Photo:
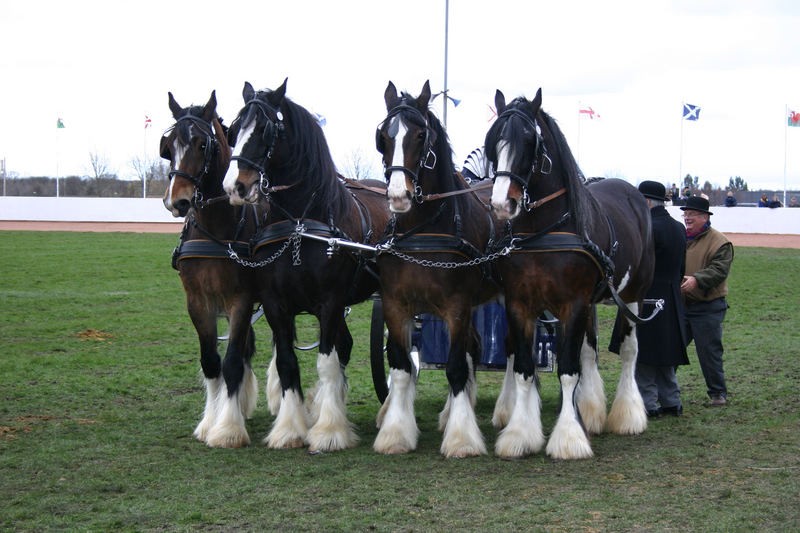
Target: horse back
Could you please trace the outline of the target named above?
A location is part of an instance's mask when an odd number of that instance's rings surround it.
[[[652,235],[650,211],[644,198],[638,190],[626,181],[618,179],[605,179],[589,184],[587,188],[599,207],[599,217],[606,218],[607,224],[600,220],[594,220],[590,227],[594,234],[590,233],[590,237],[610,256],[614,265],[614,281],[618,284],[627,276],[630,281],[627,285],[637,298],[641,298],[651,283],[654,269],[654,248]],[[616,242],[616,249],[611,248]]]

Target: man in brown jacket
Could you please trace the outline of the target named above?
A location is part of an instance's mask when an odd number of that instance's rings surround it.
[[[686,272],[680,287],[686,303],[687,342],[694,340],[698,357],[706,383],[711,406],[724,406],[727,402],[727,391],[723,367],[722,325],[728,307],[726,296],[728,292],[727,281],[734,255],[733,246],[725,235],[711,227],[710,220],[709,201],[701,197],[690,197],[682,208],[687,235]]]

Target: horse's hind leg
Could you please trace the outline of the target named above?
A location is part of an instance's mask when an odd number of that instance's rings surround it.
[[[606,421],[606,403],[603,380],[598,370],[597,357],[597,338],[593,315],[591,320],[588,324],[580,352],[581,366],[580,378],[576,393],[578,409],[587,432],[591,434],[600,434],[604,429]]]
[[[638,341],[636,335],[635,325],[631,324],[630,332],[625,332],[620,348],[620,356],[622,364],[620,377],[615,398],[607,420],[607,427],[609,431],[618,434],[639,434],[644,432],[647,426],[647,418],[643,400],[640,392],[635,381],[635,370],[638,353]],[[638,304],[632,303],[627,306],[634,314],[638,316]]]
[[[229,343],[222,369],[226,389],[220,391],[217,409],[218,413],[217,419],[208,434],[207,445],[214,447],[236,448],[248,445],[250,440],[245,424],[245,418],[251,415],[255,408],[258,392],[257,382],[250,363],[254,348],[253,332],[249,320],[249,309],[245,312],[247,306],[242,305],[231,315]]]
[[[469,355],[466,351],[465,331],[469,326],[460,321],[450,319],[448,323],[450,333],[450,347],[446,371],[450,388],[444,433],[440,451],[446,457],[454,457],[461,458],[482,455],[487,453],[484,439],[478,426],[470,391],[475,386],[472,374],[473,370]],[[470,316],[469,309],[463,315]]]
[[[357,444],[358,439],[353,427],[347,418],[346,405],[346,379],[344,371],[344,364],[349,361],[352,339],[346,328],[342,332],[343,312],[336,308],[326,316],[320,317],[320,348],[317,361],[318,382],[314,396],[313,409],[315,421],[308,434],[309,451],[334,451],[352,447]],[[337,343],[347,351],[340,356],[336,347]]]

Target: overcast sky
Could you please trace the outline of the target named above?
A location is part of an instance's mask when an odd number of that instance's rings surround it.
[[[130,161],[135,157],[156,158],[159,136],[172,122],[166,101],[169,90],[183,106],[204,103],[215,88],[222,117],[230,123],[242,105],[241,89],[245,80],[259,89],[276,87],[288,76],[288,97],[326,118],[325,132],[337,163],[344,169],[355,151],[378,164],[373,131],[386,114],[382,95],[389,80],[416,96],[427,79],[436,93],[444,88],[445,0],[367,1],[160,1],[112,2],[25,0],[0,6],[0,158],[6,158],[7,170],[23,175],[90,175],[89,152],[103,156],[121,177],[134,177]],[[586,176],[620,176],[635,184],[646,178],[671,183],[688,173],[719,186],[740,175],[752,188],[783,188],[785,159],[788,188],[800,190],[800,128],[786,129],[786,108],[800,110],[800,6],[796,0],[582,1],[537,2],[514,0],[451,0],[449,10],[448,89],[462,104],[448,107],[448,131],[459,167],[470,150],[482,144],[489,122],[496,88],[510,98],[543,90],[543,108],[558,120]],[[701,106],[700,121],[682,120],[682,103]],[[579,108],[591,105],[600,119],[579,118]],[[145,115],[152,117],[152,128],[144,130]],[[433,106],[442,119],[440,97]],[[57,131],[56,119],[61,118],[66,128]]]

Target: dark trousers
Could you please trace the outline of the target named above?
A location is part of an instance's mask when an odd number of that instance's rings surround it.
[[[722,325],[728,306],[725,298],[720,298],[706,302],[687,303],[685,313],[687,336],[687,343],[694,340],[699,361],[706,383],[709,396],[718,395],[727,396],[727,391],[723,367],[723,362]]]
[[[673,408],[681,405],[680,390],[675,371],[675,367],[667,366],[654,366],[637,363],[635,374],[636,381],[647,411],[653,411],[659,408]]]

